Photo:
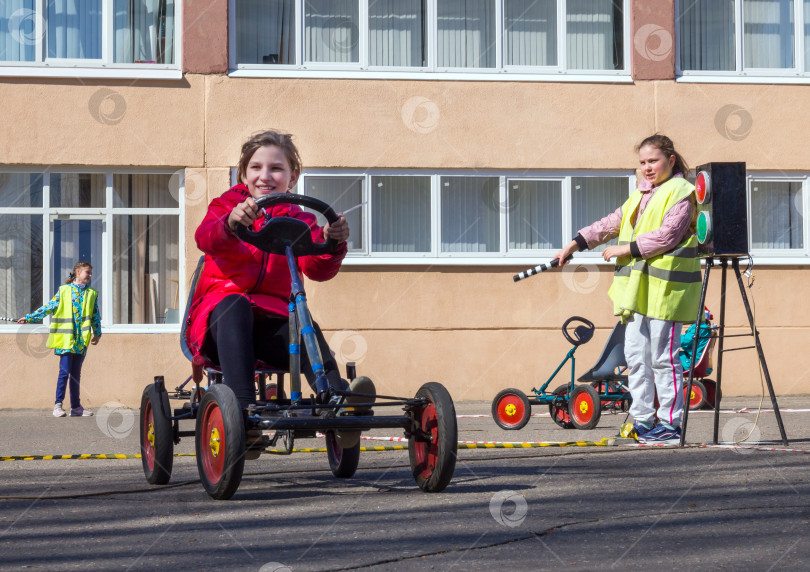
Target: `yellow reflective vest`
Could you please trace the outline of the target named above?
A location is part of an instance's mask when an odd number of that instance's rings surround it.
[[[69,350],[73,348],[74,342],[74,318],[73,314],[72,289],[70,284],[64,284],[59,289],[60,302],[56,310],[51,317],[49,337],[46,344],[48,348]],[[80,329],[85,347],[88,347],[91,337],[91,321],[98,294],[96,289],[86,287],[81,312],[81,325]]]
[[[630,311],[658,319],[688,323],[696,321],[701,291],[701,272],[697,249],[698,244],[693,223],[686,238],[672,250],[647,259],[635,258],[629,256],[617,257],[613,282],[608,293],[614,303],[614,314],[626,318]],[[642,193],[636,190],[622,206],[622,218],[618,240],[619,245],[632,243],[637,236],[660,228],[664,217],[671,207],[694,193],[694,186],[684,179],[679,177],[665,182],[651,197],[644,211],[633,226],[632,222],[640,205]]]

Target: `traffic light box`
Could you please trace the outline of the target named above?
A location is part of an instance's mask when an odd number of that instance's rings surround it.
[[[695,187],[698,211],[696,232],[699,243],[698,249],[700,256],[748,256],[747,200],[746,185],[746,166],[744,162],[715,162],[698,166]]]

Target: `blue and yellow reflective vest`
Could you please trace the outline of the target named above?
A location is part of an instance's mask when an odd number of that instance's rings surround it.
[[[49,335],[46,346],[55,349],[70,350],[74,345],[74,320],[71,287],[70,283],[59,287],[60,304],[51,317]],[[98,294],[97,290],[87,287],[84,296],[81,312],[81,320],[80,331],[85,347],[88,347],[91,337],[91,321]]]

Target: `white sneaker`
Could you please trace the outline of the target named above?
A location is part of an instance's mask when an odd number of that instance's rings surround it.
[[[80,407],[71,410],[70,417],[89,417],[95,414],[91,411],[87,410],[80,406]]]
[[[54,408],[53,411],[53,416],[56,417],[65,417],[66,413],[63,408],[61,403],[57,403]]]

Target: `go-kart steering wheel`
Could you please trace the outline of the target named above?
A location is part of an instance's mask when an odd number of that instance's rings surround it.
[[[235,231],[237,237],[263,251],[276,254],[285,255],[287,246],[291,247],[295,257],[326,254],[333,252],[338,243],[335,239],[327,239],[325,243],[315,243],[312,239],[310,226],[305,222],[299,219],[283,216],[271,217],[259,231],[254,231],[241,224],[237,224]],[[330,205],[311,196],[286,193],[273,193],[254,199],[258,209],[266,209],[278,204],[293,204],[307,207],[323,214],[330,224],[335,223],[339,218]]]
[[[587,343],[593,336],[595,328],[594,324],[590,321],[584,318],[577,316],[573,316],[566,320],[562,327],[562,332],[564,336],[569,342],[575,346]],[[581,322],[581,325],[577,325],[574,329],[574,336],[578,339],[574,340],[568,332],[568,327],[573,322]]]

